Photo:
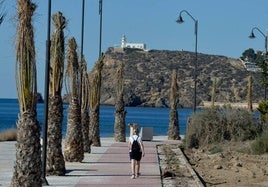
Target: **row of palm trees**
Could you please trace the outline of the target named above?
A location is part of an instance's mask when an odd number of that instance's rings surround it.
[[[47,163],[46,170],[48,175],[65,175],[66,171],[65,165],[65,161],[74,162],[81,162],[84,158],[84,152],[91,153],[91,145],[96,146],[101,146],[99,127],[99,115],[101,91],[101,75],[105,55],[101,54],[91,73],[91,79],[87,71],[86,61],[82,55],[80,63],[78,59],[76,39],[72,37],[68,41],[66,53],[65,50],[65,43],[64,30],[67,24],[66,20],[60,11],[52,16],[54,31],[51,39],[50,54],[51,54],[49,75],[48,124],[47,135],[48,139],[47,146]],[[37,6],[30,0],[17,0],[17,9],[18,19],[16,49],[16,84],[20,109],[17,124],[16,158],[11,186],[17,187],[26,186],[42,186],[41,175],[41,154],[40,131],[40,125],[37,119],[36,104],[37,87],[36,74],[36,66],[34,36],[34,30],[32,24],[32,17]],[[121,142],[125,142],[125,121],[126,111],[124,107],[123,95],[124,91],[123,86],[124,82],[123,71],[124,67],[122,63],[119,63],[116,78],[117,91],[116,92],[116,105],[114,131],[115,129],[115,140]],[[177,113],[178,93],[177,75],[174,70],[171,87],[171,105],[172,107],[170,116],[169,139],[179,139],[178,117]],[[63,86],[63,82],[65,82],[69,103],[68,115],[64,154],[62,151],[62,137],[63,103],[61,95]],[[68,65],[64,68],[65,57]]]
[[[51,40],[50,54],[51,54],[49,75],[48,124],[47,135],[48,139],[47,148],[47,163],[46,170],[49,175],[65,175],[65,161],[76,162],[81,162],[84,157],[84,152],[90,152],[90,148],[91,144],[100,146],[99,130],[99,109],[100,97],[101,71],[103,64],[104,55],[103,54],[97,62],[93,72],[93,77],[90,82],[84,57],[79,63],[77,52],[77,46],[75,38],[69,38],[65,56],[65,43],[64,30],[67,24],[66,20],[62,13],[58,12],[52,16],[54,31]],[[40,125],[37,119],[36,104],[37,87],[36,78],[36,66],[34,37],[34,33],[32,23],[32,17],[36,9],[36,5],[30,0],[17,0],[17,9],[18,19],[16,49],[16,83],[18,95],[18,100],[20,108],[19,118],[17,124],[16,160],[14,170],[11,186],[42,186],[41,175],[41,155],[40,132]],[[68,96],[69,96],[69,106],[67,128],[64,153],[62,151],[62,137],[63,103],[61,95],[63,86],[64,81]],[[64,64],[66,56],[67,66],[65,71]],[[89,105],[90,111],[91,120],[89,120]],[[89,92],[89,87],[94,93]]]

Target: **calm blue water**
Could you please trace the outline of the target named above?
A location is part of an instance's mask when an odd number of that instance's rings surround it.
[[[126,107],[127,112],[126,119],[126,125],[129,123],[138,123],[142,127],[153,127],[154,135],[167,135],[169,118],[169,108],[154,108],[132,107]],[[16,122],[18,118],[19,108],[18,103],[16,99],[0,99],[0,132],[10,128],[16,128]],[[114,132],[114,110],[115,110],[113,106],[101,106],[100,111],[100,133],[101,137],[109,137],[113,136]],[[180,134],[185,134],[187,118],[192,114],[193,110],[191,109],[179,109],[179,118]],[[43,125],[43,114],[44,104],[40,103],[37,106],[37,116],[40,124]],[[68,107],[67,103],[64,107],[63,134],[64,137],[66,133],[67,116],[68,112]],[[127,125],[127,135],[129,135],[129,129]]]

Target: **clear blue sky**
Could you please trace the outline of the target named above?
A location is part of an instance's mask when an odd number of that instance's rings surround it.
[[[248,38],[252,28],[257,26],[266,36],[268,27],[268,0],[227,0],[223,1],[207,0],[103,0],[103,26],[102,51],[105,52],[108,47],[119,45],[122,36],[126,34],[127,42],[133,42],[146,43],[148,49],[182,50],[189,51],[195,51],[194,21],[186,14],[182,14],[185,23],[179,25],[175,22],[178,17],[181,10],[186,10],[199,22],[198,33],[198,52],[208,54],[222,55],[235,58],[239,58],[244,50],[251,48],[255,50],[264,50],[264,37],[257,31],[255,31],[256,38],[253,40]],[[16,0],[5,0],[4,8],[7,13],[6,18],[0,27],[0,94],[0,98],[16,98],[17,96],[15,81],[15,55],[16,23],[15,19],[16,11]],[[35,32],[36,57],[37,63],[38,91],[43,94],[44,87],[45,67],[45,45],[47,37],[47,16],[48,4],[47,0],[33,0],[38,6],[33,20]],[[85,19],[84,42],[84,52],[88,65],[88,70],[90,70],[97,59],[99,46],[99,0],[85,0]],[[61,11],[68,21],[68,25],[65,31],[66,40],[74,35],[79,47],[78,52],[80,55],[81,31],[81,14],[82,0],[52,0],[52,14]]]

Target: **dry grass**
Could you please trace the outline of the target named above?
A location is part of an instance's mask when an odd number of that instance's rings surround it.
[[[0,141],[16,141],[17,137],[17,130],[12,128],[13,129],[9,129],[5,131],[1,132],[0,133]]]

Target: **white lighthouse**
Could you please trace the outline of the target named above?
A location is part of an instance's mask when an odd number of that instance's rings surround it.
[[[121,48],[132,48],[146,50],[146,44],[142,43],[127,43],[126,41],[126,37],[124,34],[123,37],[121,39]]]
[[[126,46],[126,36],[124,34],[123,37],[121,39],[121,48],[125,48]]]

